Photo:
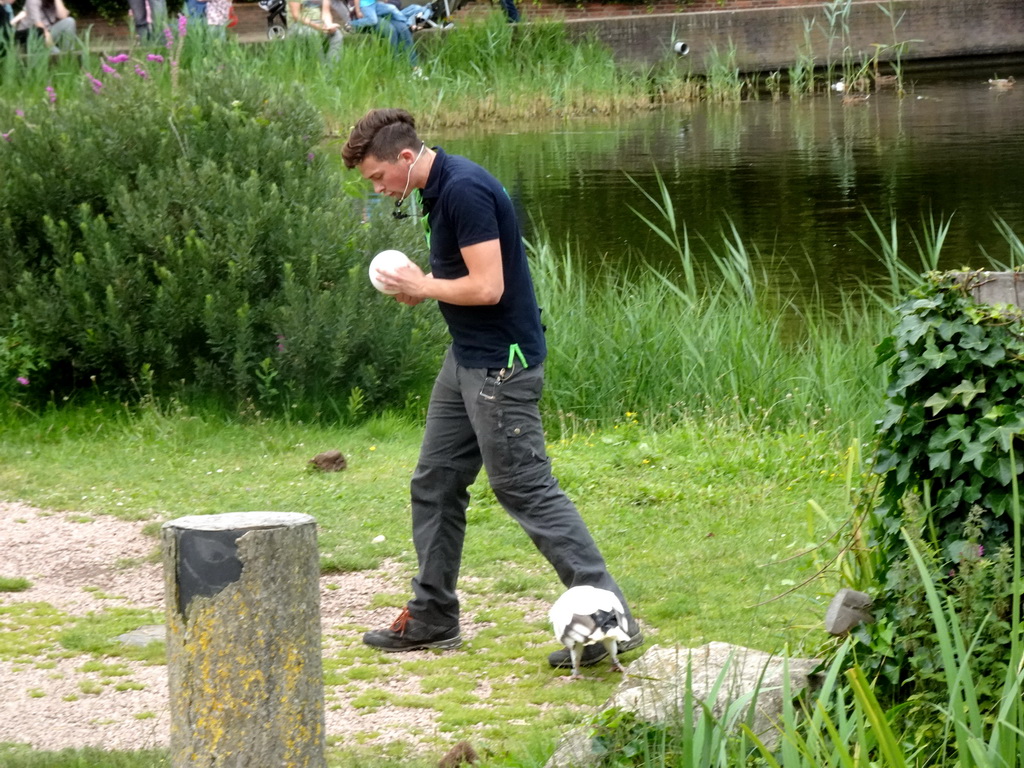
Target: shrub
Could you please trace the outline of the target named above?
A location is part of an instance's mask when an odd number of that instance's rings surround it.
[[[878,362],[890,366],[884,417],[879,423],[875,470],[881,475],[881,489],[867,497],[867,545],[870,553],[858,587],[874,594],[877,623],[856,631],[868,650],[867,666],[878,672],[880,689],[898,700],[924,702],[923,717],[934,718],[929,706],[945,702],[946,672],[927,602],[927,585],[932,582],[956,613],[967,643],[974,643],[971,659],[979,680],[978,697],[991,713],[999,704],[999,682],[1005,678],[1008,646],[1021,627],[1013,625],[1013,546],[1016,487],[1020,477],[1019,436],[1024,426],[1024,315],[1020,308],[977,304],[970,293],[982,278],[979,273],[933,273],[898,310],[896,329],[879,347]],[[912,558],[906,541],[913,543],[927,569],[927,579]]]
[[[105,63],[105,74],[83,76],[80,93],[25,106],[8,141],[0,142],[0,257],[0,338],[17,339],[16,350],[32,350],[32,390],[64,397],[93,382],[119,395],[144,387],[156,394],[183,390],[237,400],[254,397],[267,406],[283,406],[296,397],[312,404],[344,400],[357,391],[367,407],[403,403],[409,387],[432,365],[437,346],[419,342],[438,331],[435,313],[408,312],[374,292],[365,273],[366,255],[387,247],[409,247],[416,233],[387,224],[365,203],[346,193],[341,171],[324,156],[322,118],[294,89],[261,80],[228,63],[194,74],[180,86],[168,59]]]

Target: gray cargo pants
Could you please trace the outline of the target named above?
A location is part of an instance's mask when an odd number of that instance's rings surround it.
[[[469,488],[483,465],[500,505],[518,522],[554,568],[564,586],[590,585],[614,591],[626,604],[580,514],[551,473],[538,405],[543,390],[543,366],[517,367],[499,377],[499,370],[467,368],[458,365],[449,349],[436,380],[428,408],[426,428],[419,459],[411,484],[413,537],[420,571],[412,582],[414,596],[408,605],[412,617],[436,626],[458,625],[459,605],[456,591],[465,534]]]

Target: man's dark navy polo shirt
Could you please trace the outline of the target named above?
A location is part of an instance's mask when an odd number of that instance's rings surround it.
[[[497,239],[500,243],[505,291],[498,303],[492,306],[460,306],[438,301],[439,307],[450,331],[456,361],[466,368],[500,368],[508,364],[511,346],[518,345],[529,366],[540,364],[546,357],[544,333],[524,246],[513,204],[503,187],[488,171],[464,157],[446,154],[441,148],[435,148],[436,153],[426,185],[421,194],[429,228],[430,268],[434,278],[455,279],[469,274],[461,253],[462,248]]]

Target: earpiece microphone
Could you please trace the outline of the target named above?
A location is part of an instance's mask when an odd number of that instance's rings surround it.
[[[395,204],[395,209],[392,213],[392,217],[397,220],[409,218],[411,214],[403,212],[399,209],[407,198],[411,177],[411,171],[422,155],[426,147],[425,142],[421,147],[416,157],[409,167],[407,174],[407,181],[401,197]]]

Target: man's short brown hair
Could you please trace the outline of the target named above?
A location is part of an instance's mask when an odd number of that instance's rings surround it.
[[[415,120],[411,114],[403,109],[387,108],[372,110],[359,120],[352,130],[348,139],[342,149],[342,158],[347,168],[353,168],[360,164],[369,156],[385,162],[395,162],[403,148],[417,149],[423,144],[416,134]]]

